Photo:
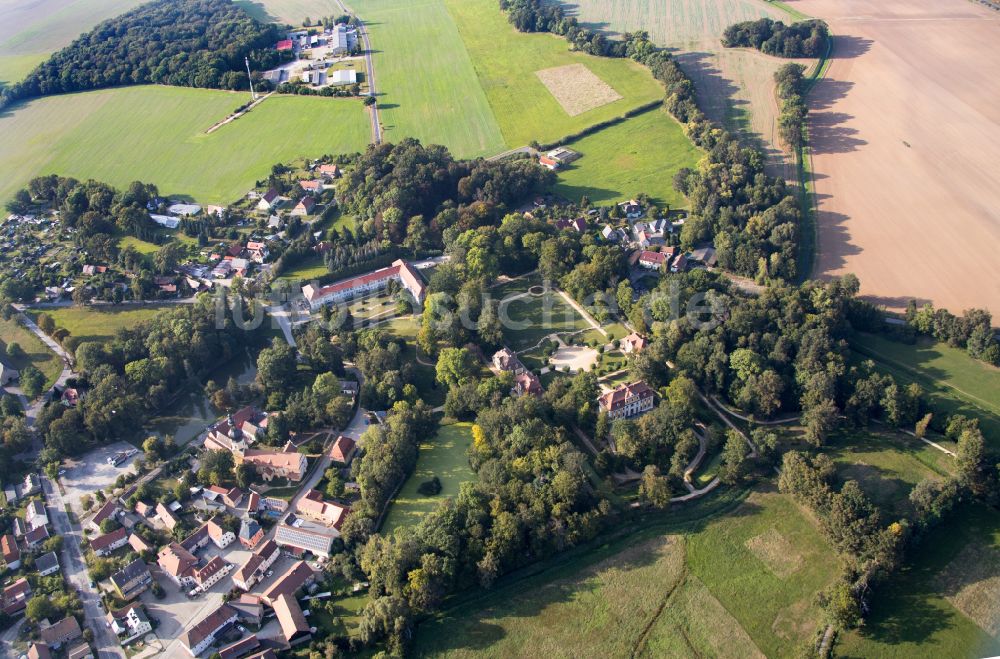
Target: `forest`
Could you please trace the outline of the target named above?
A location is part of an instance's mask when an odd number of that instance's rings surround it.
[[[30,73],[23,81],[7,87],[0,92],[0,107],[20,99],[124,85],[157,84],[236,90],[249,88],[244,58],[248,58],[257,78],[260,71],[275,67],[283,57],[272,47],[280,37],[277,25],[260,23],[229,0],[156,0],[100,24],[54,54]],[[260,88],[266,83],[255,78],[255,86]]]
[[[721,44],[726,47],[750,47],[769,55],[791,58],[813,58],[823,56],[829,39],[828,27],[823,21],[817,20],[802,21],[786,25],[782,22],[766,18],[738,23],[729,26],[725,29]]]

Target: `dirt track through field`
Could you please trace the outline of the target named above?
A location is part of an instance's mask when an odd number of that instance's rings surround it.
[[[872,300],[900,310],[911,297],[959,312],[972,306],[985,307],[1000,314],[1000,124],[1000,13],[963,0],[794,0],[794,8],[826,20],[836,36],[830,70],[810,96],[810,129],[819,213],[819,243],[816,276],[833,276],[853,271],[861,280],[862,292]]]

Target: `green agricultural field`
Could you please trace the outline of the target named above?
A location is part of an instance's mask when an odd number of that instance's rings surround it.
[[[835,648],[835,656],[875,659],[927,656],[966,658],[1000,655],[1000,516],[995,510],[968,505],[931,534],[916,550],[899,575],[877,589],[863,630],[850,632],[841,636]]]
[[[768,657],[797,657],[795,647],[812,636],[820,625],[821,613],[814,600],[816,594],[836,578],[838,561],[810,516],[788,497],[772,491],[761,490],[753,493],[734,514],[713,519],[702,531],[690,537],[688,548],[688,566],[747,632],[760,650]]]
[[[499,304],[500,317],[506,342],[513,350],[518,351],[532,347],[548,334],[574,332],[590,327],[588,322],[556,292],[549,292],[535,297],[529,294],[519,298],[508,298]]]
[[[486,155],[503,151],[505,144],[495,116],[479,83],[469,55],[455,25],[442,0],[357,0],[352,5],[369,27],[382,122],[386,140],[397,142],[406,137],[416,137],[426,144],[444,144],[459,158]]]
[[[251,15],[263,22],[275,22],[298,26],[308,17],[314,23],[322,17],[331,16],[341,16],[344,12],[335,0],[235,0],[234,4],[242,7]]]
[[[567,145],[582,154],[581,158],[558,172],[559,181],[555,188],[556,192],[576,202],[585,196],[595,203],[615,202],[635,197],[639,193],[647,193],[656,204],[673,208],[686,207],[685,197],[673,189],[673,176],[680,169],[686,167],[694,168],[702,154],[689,140],[678,123],[662,109],[655,109]]]
[[[870,498],[886,512],[887,516],[911,513],[908,499],[909,493],[916,484],[927,478],[943,480],[954,472],[954,458],[914,438],[899,433],[875,428],[863,431],[840,431],[833,436],[824,449],[838,466],[838,478],[842,481],[853,478]]]
[[[43,373],[46,379],[46,386],[51,387],[57,379],[63,368],[62,360],[51,350],[33,333],[20,324],[16,319],[6,320],[0,318],[0,352],[3,356],[3,362],[15,369],[20,370],[30,364]],[[17,343],[21,349],[15,357],[8,357],[6,353],[7,346],[12,343]]]
[[[35,320],[42,312],[52,317],[57,326],[69,330],[70,334],[85,341],[103,341],[111,339],[120,328],[131,328],[144,321],[148,320],[167,307],[163,305],[124,305],[115,307],[93,306],[79,306],[63,307],[30,312]]]
[[[663,88],[645,67],[625,59],[603,58],[571,51],[565,39],[554,35],[519,33],[508,21],[495,0],[443,0],[448,12],[455,22],[506,142],[509,147],[523,146],[534,140],[549,142],[624,113],[628,110],[663,97]],[[623,98],[571,117],[536,75],[537,71],[580,63]]]
[[[421,443],[416,467],[393,501],[381,531],[387,534],[399,526],[416,524],[426,514],[433,511],[444,498],[457,496],[461,483],[475,479],[475,474],[468,465],[467,451],[472,441],[472,426],[469,422],[442,426],[435,436]],[[438,495],[426,496],[418,492],[419,485],[435,476],[440,479],[443,488]]]
[[[189,197],[201,203],[229,203],[242,196],[259,179],[266,175],[274,163],[299,157],[364,150],[371,136],[366,113],[358,100],[309,97],[271,97],[244,117],[207,135],[203,132],[246,100],[246,94],[176,87],[138,86],[35,99],[6,110],[0,116],[0,161],[6,174],[0,181],[0,203],[34,176],[50,173],[102,180],[121,187],[136,179],[155,183],[163,194]]]
[[[67,45],[78,36],[105,19],[111,18],[143,3],[143,0],[35,0],[31,2],[20,2],[12,1],[0,2],[0,86],[18,81],[55,51]]]
[[[851,346],[860,357],[874,359],[880,367],[903,383],[916,382],[927,391],[932,407],[944,414],[960,413],[978,417],[986,438],[995,444],[1000,442],[1000,370],[971,358],[965,351],[937,342],[922,339],[912,346],[876,335],[860,333]]]

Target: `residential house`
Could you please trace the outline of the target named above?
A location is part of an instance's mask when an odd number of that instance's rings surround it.
[[[516,375],[523,373],[526,369],[520,361],[516,354],[508,348],[504,347],[493,355],[492,362],[495,368],[500,371],[508,371],[512,372]]]
[[[198,562],[197,558],[188,550],[176,542],[171,542],[158,552],[157,562],[163,572],[178,586],[182,588],[193,584],[193,570]]]
[[[513,392],[518,395],[527,395],[539,396],[544,392],[540,380],[537,375],[529,371],[524,371],[515,376]]]
[[[139,595],[152,585],[152,576],[148,567],[144,560],[138,558],[111,575],[110,580],[115,590],[122,599],[128,601]]]
[[[49,552],[36,558],[35,563],[35,567],[39,575],[43,577],[59,572],[60,568],[59,560],[57,556],[54,552]]]
[[[329,455],[332,462],[337,465],[348,466],[353,458],[357,449],[355,441],[351,438],[345,435],[339,435],[330,448]]]
[[[151,505],[141,501],[137,501],[134,508],[135,512],[144,518],[150,517],[155,514],[155,508]]]
[[[242,546],[249,549],[253,549],[261,540],[264,536],[264,530],[256,520],[246,518],[241,521],[241,525],[238,536],[240,542]]]
[[[156,509],[157,517],[166,528],[169,531],[173,531],[174,529],[180,521],[167,506],[162,503],[157,503]]]
[[[272,607],[277,598],[284,594],[293,596],[303,588],[314,582],[318,575],[305,561],[297,561],[282,574],[275,581],[261,596],[262,600]]]
[[[26,655],[27,659],[52,659],[52,655],[48,646],[48,645],[43,642],[36,642],[31,645]]]
[[[209,647],[215,643],[216,636],[236,622],[238,615],[235,609],[226,604],[223,604],[185,632],[181,637],[182,644],[192,656],[196,657]]]
[[[260,595],[248,593],[243,593],[237,598],[229,601],[230,606],[236,609],[240,620],[256,627],[262,623],[264,615]]]
[[[322,182],[318,180],[304,180],[299,182],[300,187],[305,191],[311,193],[316,193],[322,190]]]
[[[97,556],[108,556],[117,549],[128,544],[128,539],[129,533],[123,526],[114,531],[97,537],[90,541],[90,547]]]
[[[681,254],[675,258],[670,267],[670,272],[677,273],[686,271],[688,264],[688,259],[685,254]]]
[[[324,500],[322,494],[316,490],[310,489],[298,501],[296,510],[301,515],[307,517],[327,526],[339,530],[350,511],[348,507]]]
[[[124,645],[152,631],[152,625],[141,603],[137,603],[115,611],[110,611],[106,617],[111,629],[118,637],[120,643]]]
[[[25,520],[29,529],[35,529],[47,525],[49,521],[44,504],[37,500],[32,500],[27,506],[25,514]]]
[[[636,219],[642,216],[644,211],[638,201],[633,199],[628,201],[619,203],[618,205],[625,214],[628,219]]]
[[[608,417],[612,419],[629,418],[653,409],[655,399],[655,392],[641,380],[636,382],[623,384],[599,397],[599,404],[601,411],[607,413]]]
[[[257,209],[263,211],[270,211],[280,206],[281,200],[278,191],[272,188],[267,191],[263,196],[261,196],[257,204]]]
[[[41,640],[51,648],[57,650],[65,644],[82,637],[82,631],[76,619],[71,616],[69,616],[56,623],[40,629],[39,633]]]
[[[244,497],[242,490],[237,487],[230,488],[228,489],[213,485],[206,489],[204,493],[214,495],[205,497],[219,500],[228,507],[237,508]]]
[[[30,548],[36,547],[50,537],[50,536],[47,526],[39,526],[25,533],[24,538],[26,545]]]
[[[219,556],[215,556],[203,567],[194,569],[191,576],[193,580],[199,587],[202,591],[206,591],[221,580],[232,571],[233,565],[225,561]]]
[[[619,230],[608,225],[604,225],[601,231],[602,238],[608,242],[613,243],[620,243],[624,238],[623,233]]]
[[[248,515],[256,515],[261,509],[261,497],[256,491],[251,490],[246,500],[246,510]]]
[[[281,594],[271,603],[283,634],[291,647],[307,641],[311,638],[311,631],[304,614],[298,602],[292,594]]]
[[[326,180],[332,180],[340,177],[340,173],[339,166],[335,164],[323,164],[318,169],[319,174]]]
[[[417,270],[409,263],[401,259],[393,262],[390,267],[379,269],[366,274],[337,282],[328,286],[317,288],[309,284],[302,287],[302,294],[314,312],[326,304],[333,302],[341,302],[385,288],[391,280],[399,281],[418,303],[423,303],[426,292],[426,286]]]
[[[0,594],[0,611],[9,616],[15,615],[25,609],[28,600],[31,596],[32,590],[26,578],[22,577],[10,585],[5,587]]]
[[[310,196],[305,196],[298,202],[291,212],[291,215],[296,216],[304,216],[312,214],[316,205],[315,199]]]
[[[218,653],[221,659],[236,659],[243,657],[262,647],[255,633],[249,635],[229,645],[219,649]]]
[[[639,353],[647,346],[648,342],[646,338],[635,332],[632,332],[621,340],[620,344],[620,348],[623,353],[628,354]]]
[[[94,655],[89,645],[84,641],[82,641],[67,650],[66,659],[94,659]]]
[[[140,536],[137,534],[133,533],[128,536],[128,543],[137,553],[141,553],[153,550],[153,546],[148,543]]]
[[[17,570],[21,564],[21,553],[14,536],[10,534],[5,534],[0,539],[0,551],[8,569],[12,571]]]
[[[248,591],[263,577],[280,555],[280,548],[274,540],[268,540],[254,552],[233,576],[233,581],[236,586],[244,590]]]
[[[645,250],[640,253],[638,262],[641,267],[653,270],[661,270],[667,261],[666,255],[659,252],[645,251]]]
[[[356,399],[359,391],[359,387],[358,382],[351,380],[340,380],[339,383],[342,394],[351,397],[352,400]]]
[[[106,501],[97,511],[87,524],[95,531],[101,531],[100,526],[103,521],[116,515],[118,508],[118,502],[112,498]]]
[[[250,260],[256,263],[261,264],[265,263],[269,256],[269,251],[266,245],[266,243],[258,241],[247,241],[246,248]]]
[[[20,498],[24,498],[41,492],[41,482],[37,474],[33,473],[28,473],[21,485],[21,489]]]
[[[553,171],[559,168],[560,164],[556,159],[552,158],[544,154],[539,156],[539,164],[548,169]]]

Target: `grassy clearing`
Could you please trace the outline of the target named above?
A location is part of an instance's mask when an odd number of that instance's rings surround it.
[[[397,142],[404,137],[416,137],[426,144],[444,144],[459,158],[486,155],[505,150],[504,138],[457,29],[442,0],[359,0],[352,4],[369,27],[374,52],[373,56],[381,115],[386,140]],[[492,12],[500,13],[499,7],[491,6]]]
[[[1000,573],[995,559],[1000,547],[1000,516],[994,509],[968,506],[933,532],[912,555],[912,559],[896,578],[878,589],[872,604],[872,611],[863,631],[853,631],[842,636],[835,649],[838,657],[901,658],[931,655],[943,657],[980,657],[1000,654],[1000,638],[990,635],[952,603],[953,601],[974,616],[991,611],[995,621],[999,601],[995,585]],[[992,554],[994,561],[991,565],[980,562],[968,562],[968,549]]]
[[[647,622],[653,620],[670,592],[684,580],[684,539],[679,536],[661,536],[637,544],[576,574],[556,580],[469,615],[430,622],[421,626],[415,647],[417,656],[488,657],[532,656],[562,657],[577,656],[628,656],[637,645]]]
[[[162,194],[186,196],[203,203],[228,203],[240,197],[277,162],[308,156],[364,150],[370,136],[367,116],[358,100],[299,97],[272,97],[242,118],[208,135],[203,132],[245,100],[245,94],[175,87],[139,86],[42,98],[23,103],[0,113],[0,159],[9,175],[0,180],[0,203],[37,174],[53,173],[100,180],[122,187],[137,179],[155,183]]]
[[[576,201],[585,196],[594,202],[604,203],[632,198],[642,191],[647,194],[659,205],[668,205],[673,208],[687,206],[684,197],[672,188],[673,173],[684,167],[695,168],[701,153],[685,136],[679,124],[663,110],[656,109],[600,131],[569,145],[584,156],[559,171],[559,182],[555,189],[559,194]]]
[[[475,474],[468,465],[467,451],[472,441],[471,423],[457,423],[441,427],[435,436],[421,443],[416,467],[393,502],[382,529],[383,533],[391,533],[396,527],[417,524],[424,515],[432,512],[445,497],[456,497],[461,483],[475,479]],[[419,485],[435,476],[441,480],[442,490],[437,496],[425,496],[418,492]]]
[[[298,264],[282,273],[279,279],[295,282],[303,282],[319,278],[329,273],[322,256],[318,254],[314,254],[305,258]]]
[[[32,2],[0,2],[0,84],[20,81],[32,68],[46,59],[50,53],[69,44],[73,39],[102,21],[120,14],[141,4],[143,0],[36,0]]]
[[[47,309],[43,311],[53,318],[57,326],[66,328],[71,334],[85,341],[104,341],[113,338],[120,328],[132,328],[142,322],[150,319],[167,307],[163,305],[138,306],[134,305],[113,307],[92,307],[76,306]],[[42,311],[34,311],[30,313],[35,320]]]
[[[544,337],[553,333],[575,332],[589,327],[588,322],[556,293],[550,292],[539,296],[527,296],[515,299],[509,299],[500,303],[499,312],[504,328],[505,341],[513,350],[518,351],[534,346]]]
[[[266,22],[277,22],[297,26],[301,25],[305,18],[311,18],[313,22],[324,16],[338,16],[344,13],[335,0],[235,0],[234,4],[242,7],[257,19]]]
[[[16,319],[6,320],[0,317],[0,347],[2,351],[4,363],[19,371],[30,364],[46,375],[46,386],[50,387],[55,382],[62,370],[63,365],[61,359],[44,344],[36,335],[25,328]],[[12,343],[17,343],[20,347],[19,353],[14,357],[7,357],[6,352],[7,346]]]
[[[863,431],[840,431],[832,438],[825,449],[838,466],[838,477],[843,481],[850,479],[856,480],[866,494],[888,514],[904,514],[911,511],[908,499],[909,493],[917,483],[928,478],[944,480],[954,472],[954,459],[940,451],[916,439],[884,429],[870,429]]]
[[[702,532],[691,536],[688,546],[688,564],[692,573],[702,580],[712,593],[749,634],[758,648],[769,657],[794,656],[796,644],[811,638],[818,625],[820,613],[814,602],[814,595],[836,577],[837,561],[833,551],[827,544],[814,524],[791,499],[772,491],[755,491],[732,515],[712,520]],[[760,559],[774,554],[777,545],[784,547],[780,563]]]
[[[943,343],[921,340],[913,345],[892,341],[880,336],[860,333],[851,346],[861,357],[875,360],[880,368],[890,373],[898,380],[905,383],[916,382],[924,388],[934,409],[945,414],[959,413],[978,417],[985,436],[994,443],[1000,442],[1000,370],[971,358],[962,350],[950,347]]]
[[[553,35],[520,33],[511,25],[494,0],[443,0],[449,14],[454,20],[507,145],[513,147],[525,145],[534,139],[543,142],[554,140],[599,122],[621,115],[628,110],[663,97],[663,89],[646,68],[629,60],[595,57],[571,51],[565,39]],[[580,63],[620,95],[621,99],[573,116],[569,115],[537,76],[536,71]]]

